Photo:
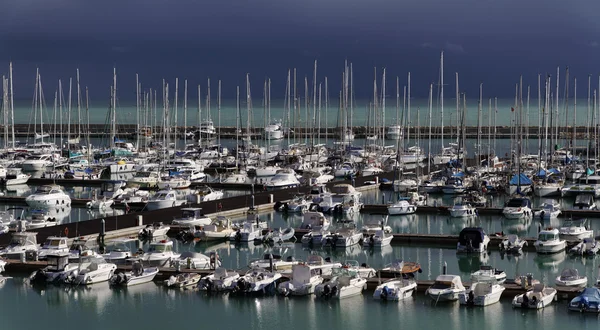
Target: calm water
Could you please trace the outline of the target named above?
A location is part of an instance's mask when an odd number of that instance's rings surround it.
[[[7,281],[0,289],[0,309],[3,313],[3,329],[32,329],[59,323],[61,329],[156,328],[182,328],[194,323],[220,328],[281,329],[329,328],[334,329],[362,329],[376,327],[381,329],[450,327],[454,329],[485,327],[490,329],[529,328],[561,329],[571,327],[598,329],[598,317],[567,312],[566,301],[560,301],[541,311],[524,311],[512,309],[509,296],[499,303],[485,308],[465,308],[456,303],[435,305],[421,293],[412,299],[398,303],[383,303],[372,300],[370,290],[363,295],[338,302],[323,302],[310,297],[304,298],[207,296],[203,293],[191,290],[183,291],[166,290],[158,284],[150,283],[122,290],[111,290],[106,283],[87,288],[50,287],[42,291],[30,287],[20,276]],[[593,282],[597,279],[600,258],[572,258],[563,253],[547,256],[539,256],[533,252],[525,252],[521,257],[507,257],[494,250],[483,256],[458,256],[454,249],[405,246],[392,246],[377,250],[366,249],[356,246],[345,249],[321,249],[309,250],[298,243],[287,243],[281,247],[247,244],[237,246],[228,242],[214,245],[176,242],[175,247],[178,251],[218,252],[225,268],[244,269],[250,261],[271,253],[303,259],[312,253],[331,257],[335,260],[356,260],[379,269],[397,259],[416,261],[422,265],[423,273],[417,275],[417,279],[433,279],[442,272],[442,267],[446,262],[449,273],[459,275],[467,282],[471,273],[485,263],[505,270],[509,278],[528,273],[547,284],[552,284],[563,268],[576,268]],[[408,217],[389,217],[389,222],[395,232],[440,233],[457,232],[468,224],[440,215],[416,215]],[[302,221],[300,216],[286,216],[272,211],[260,215],[273,227],[297,226]],[[477,219],[475,225],[481,225],[489,232],[508,230],[502,216],[488,216]],[[371,220],[378,220],[381,216],[356,215],[358,224]],[[535,233],[537,220],[522,224],[527,233]],[[381,192],[373,191],[364,195],[366,199],[379,200]],[[148,247],[133,241],[129,246],[133,249]],[[594,220],[590,223],[596,230],[600,221]]]

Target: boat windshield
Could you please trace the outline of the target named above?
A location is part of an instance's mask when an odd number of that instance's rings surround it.
[[[148,252],[155,252],[160,253],[172,251],[172,246],[168,245],[165,245],[153,244],[151,245],[150,246]]]
[[[452,287],[452,283],[447,281],[435,281],[431,288],[434,289],[448,289]]]
[[[45,244],[44,242],[44,247],[49,248],[55,248],[60,246],[61,240],[53,239],[49,239],[51,240],[46,240]]]
[[[552,241],[556,239],[556,235],[552,233],[540,233],[538,239],[540,241]]]

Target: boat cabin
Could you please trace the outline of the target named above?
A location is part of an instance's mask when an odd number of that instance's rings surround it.
[[[553,241],[558,241],[559,239],[559,232],[557,229],[553,228],[547,228],[546,230],[542,230],[538,235],[538,241],[542,242]]]
[[[181,209],[182,213],[182,218],[200,218],[204,216],[204,215],[202,212],[202,208],[183,208]]]
[[[67,238],[65,237],[57,237],[51,236],[46,239],[42,246],[43,249],[55,250],[58,249],[65,249],[68,247]]]
[[[149,247],[148,252],[158,253],[171,252],[173,251],[173,241],[169,240],[161,240],[157,242],[152,242]]]
[[[55,272],[64,271],[66,267],[69,263],[69,254],[67,253],[63,253],[59,254],[53,254],[47,255],[47,270]]]

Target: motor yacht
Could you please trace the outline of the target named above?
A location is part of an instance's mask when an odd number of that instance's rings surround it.
[[[36,209],[43,209],[61,207],[70,207],[71,203],[71,199],[69,195],[63,190],[63,188],[57,185],[43,185],[38,188],[34,194],[27,196],[25,200],[29,207]]]
[[[201,290],[205,290],[211,292],[215,292],[228,291],[237,281],[240,277],[239,273],[227,271],[226,268],[219,267],[211,274],[202,278],[198,284],[198,288]]]
[[[11,238],[10,242],[7,246],[0,250],[0,256],[11,259],[20,259],[23,254],[37,253],[39,249],[36,238],[37,232],[13,232]]]
[[[263,294],[261,295],[274,294],[276,291],[276,281],[283,276],[277,272],[270,272],[257,269],[252,269],[232,283],[229,289],[233,294]]]
[[[208,225],[204,225],[202,229],[194,234],[195,237],[205,241],[227,240],[235,230],[232,227],[230,219],[224,216],[217,216],[215,220]]]
[[[165,225],[161,222],[158,222],[146,225],[146,227],[141,229],[138,234],[138,238],[141,240],[150,240],[154,239],[158,237],[166,236],[167,232],[170,230],[170,226]]]
[[[281,169],[268,181],[264,185],[268,191],[269,190],[287,188],[294,188],[299,186],[300,184],[295,172],[291,169]]]
[[[410,204],[407,200],[401,200],[397,202],[393,204],[388,205],[387,210],[388,208],[388,214],[391,215],[401,215],[412,214],[416,212],[418,206]]]
[[[490,280],[494,280],[500,284],[504,283],[507,277],[506,272],[502,270],[497,269],[487,265],[482,265],[479,270],[476,271],[471,274],[471,282],[478,282]]]
[[[161,190],[157,192],[152,196],[148,200],[146,207],[149,210],[155,210],[165,208],[178,206],[184,203],[186,201],[177,200],[177,196],[174,190],[170,189],[165,190]]]
[[[565,250],[566,246],[566,241],[560,238],[559,234],[559,230],[554,228],[549,228],[539,231],[538,238],[534,244],[535,248],[538,253],[555,253],[560,252]]]
[[[173,251],[173,241],[165,239],[159,241],[151,242],[147,251],[145,251],[141,257],[141,261],[148,265],[155,266],[165,266],[171,261],[179,258],[180,254]]]
[[[61,254],[68,253],[69,249],[69,246],[67,242],[67,237],[49,236],[38,251],[38,258],[42,260],[45,259],[48,255],[57,254]]]

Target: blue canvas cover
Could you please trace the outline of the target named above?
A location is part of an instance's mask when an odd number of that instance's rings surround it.
[[[518,175],[515,175],[511,178],[510,183],[512,185],[516,185],[520,183],[522,185],[531,185],[532,183],[532,181],[524,174],[522,173]]]

